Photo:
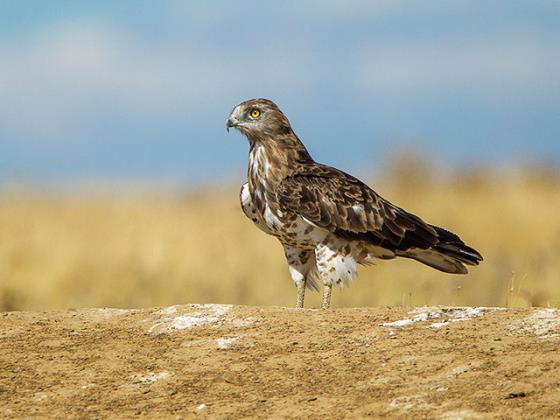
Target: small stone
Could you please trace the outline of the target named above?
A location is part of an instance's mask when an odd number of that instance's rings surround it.
[[[201,404],[199,404],[195,409],[196,412],[199,412],[205,409],[206,407],[207,409],[207,405],[203,403]]]
[[[509,395],[504,398],[506,399],[523,398],[527,396],[527,394],[526,393],[521,391],[522,392],[514,392],[507,394]]]

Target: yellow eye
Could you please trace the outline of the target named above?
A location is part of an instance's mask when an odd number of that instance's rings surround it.
[[[261,114],[261,113],[258,109],[254,109],[250,112],[250,116],[255,119],[259,117]]]

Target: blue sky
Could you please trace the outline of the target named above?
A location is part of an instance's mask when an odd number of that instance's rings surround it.
[[[19,0],[0,4],[0,183],[46,183],[50,184],[144,182],[185,184],[216,183],[228,178],[241,179],[245,172],[247,143],[238,133],[225,135],[224,122],[233,105],[252,97],[267,97],[278,103],[317,160],[345,169],[364,173],[381,166],[394,150],[412,149],[433,155],[434,161],[451,165],[506,165],[527,160],[560,163],[560,1],[290,1],[278,2],[98,1],[94,2]]]

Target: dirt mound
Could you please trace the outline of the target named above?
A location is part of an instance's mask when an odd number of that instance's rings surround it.
[[[557,417],[560,409],[560,311],[551,309],[447,308],[374,308],[330,310],[263,308],[221,305],[185,305],[143,310],[91,309],[44,313],[16,312],[0,314],[0,417],[104,418],[141,416],[155,418],[210,417],[214,418],[273,417],[350,418],[372,416],[439,418],[528,418]]]

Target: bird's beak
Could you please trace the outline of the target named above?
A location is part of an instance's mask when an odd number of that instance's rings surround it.
[[[239,128],[242,124],[241,117],[241,113],[238,105],[237,107],[233,109],[228,118],[226,122],[226,130],[228,133],[230,128]]]
[[[231,116],[227,119],[226,124],[226,131],[229,132],[229,129],[236,126],[236,122]]]

